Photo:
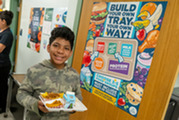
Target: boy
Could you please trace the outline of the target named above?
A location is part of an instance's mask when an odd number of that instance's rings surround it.
[[[6,112],[7,93],[8,91],[8,81],[9,73],[11,69],[11,62],[9,56],[10,52],[13,42],[13,35],[11,29],[10,31],[10,26],[12,22],[13,16],[13,15],[12,11],[9,11],[5,10],[0,12],[0,114]]]
[[[49,44],[47,47],[47,51],[48,51],[50,56],[50,60],[45,60],[42,62],[28,69],[26,76],[23,82],[18,90],[17,96],[17,101],[22,105],[28,110],[26,114],[26,120],[68,120],[69,118],[70,112],[66,112],[62,111],[58,112],[50,112],[44,107],[43,102],[39,100],[39,96],[41,92],[47,92],[62,93],[60,92],[66,93],[66,91],[71,91],[75,92],[75,96],[80,100],[82,100],[82,98],[80,88],[80,83],[79,74],[72,68],[68,66],[65,62],[72,54],[72,51],[74,39],[74,33],[67,27],[61,27],[59,28],[55,28],[51,33]]]

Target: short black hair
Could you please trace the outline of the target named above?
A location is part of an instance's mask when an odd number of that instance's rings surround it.
[[[5,11],[0,12],[0,19],[5,20],[7,25],[9,26],[11,24],[13,17],[13,13],[10,11],[5,10]]]
[[[64,39],[70,42],[71,47],[71,51],[73,47],[73,44],[75,36],[73,31],[69,28],[65,26],[63,27],[57,27],[52,30],[51,35],[49,42],[49,45],[51,45],[54,40],[59,37]]]

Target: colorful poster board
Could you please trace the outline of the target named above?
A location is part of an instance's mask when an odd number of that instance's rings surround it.
[[[156,46],[162,23],[165,11],[167,5],[167,1],[161,1],[157,2],[94,2],[92,10],[87,39],[83,57],[80,75],[80,79],[81,87],[86,90],[121,109],[136,117],[141,103],[143,94],[153,57],[154,51]]]
[[[62,27],[66,25],[67,13],[68,8],[57,8],[59,9],[54,9],[53,18],[54,22],[53,23],[53,28],[56,27]]]
[[[43,29],[44,27],[43,32],[44,34],[49,35],[50,35],[51,30],[52,26],[53,10],[55,8],[46,8],[44,18]]]
[[[38,52],[40,52],[40,46],[42,33],[43,23],[44,11],[45,13],[44,9],[45,10],[44,8],[31,8],[30,15],[30,22],[28,30],[28,38],[27,47],[29,47],[29,48]]]

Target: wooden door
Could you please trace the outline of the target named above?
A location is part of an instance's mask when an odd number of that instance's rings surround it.
[[[138,113],[136,118],[132,116],[126,112],[106,102],[100,98],[90,93],[83,89],[82,90],[83,99],[83,103],[87,106],[88,110],[84,112],[78,112],[71,116],[71,120],[163,120],[165,115],[174,85],[178,74],[179,56],[179,42],[178,38],[179,28],[179,14],[178,10],[179,2],[178,0],[164,0],[168,2],[164,18],[160,32],[157,45],[153,59],[150,69],[150,72],[147,79],[143,96]],[[79,28],[77,38],[74,54],[72,65],[80,74],[81,65],[84,49],[85,47],[88,30],[91,14],[93,2],[102,2],[100,1],[109,2],[131,2],[142,1],[140,0],[83,0],[83,4]],[[155,1],[162,1],[160,0],[152,0]],[[145,1],[149,0],[142,0]]]

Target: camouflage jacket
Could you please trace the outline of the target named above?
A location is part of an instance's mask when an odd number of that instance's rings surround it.
[[[36,65],[28,69],[26,76],[18,90],[16,98],[17,98],[17,101],[27,109],[26,116],[26,120],[68,120],[69,118],[70,113],[62,111],[58,112],[54,112],[44,113],[39,110],[37,104],[39,100],[39,96],[41,92],[53,92],[57,93],[62,92],[66,93],[66,91],[71,91],[75,92],[76,98],[77,96],[79,100],[82,100],[81,92],[80,87],[80,83],[79,74],[72,68],[66,65],[63,69],[58,69],[54,68],[50,61],[51,60],[44,60],[43,62]]]

